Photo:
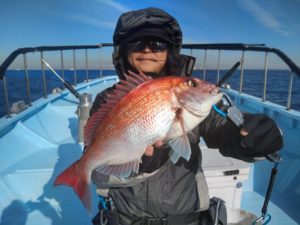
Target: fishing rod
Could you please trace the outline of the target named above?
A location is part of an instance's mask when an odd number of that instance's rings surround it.
[[[43,58],[42,61],[53,73],[64,85],[76,98],[79,98],[80,94],[66,81],[58,74],[57,73]]]
[[[274,166],[271,172],[270,178],[267,190],[265,195],[265,199],[261,210],[261,215],[258,219],[253,222],[253,225],[257,224],[263,221],[264,221],[263,225],[269,223],[271,219],[271,215],[267,214],[267,210],[268,206],[270,200],[273,187],[275,182],[275,178],[278,171],[278,169],[277,168],[282,159],[280,154],[278,153],[280,152],[275,152],[267,155],[266,157],[269,161],[274,162]],[[224,93],[224,95],[223,95],[226,100],[228,104],[227,112],[223,112],[225,111],[220,109],[215,105],[214,104],[213,109],[222,116],[226,118],[228,118],[239,128],[241,128],[244,123],[243,113],[235,106],[228,95]],[[227,79],[229,79],[240,65],[242,61],[238,61],[233,65],[231,69],[229,69],[219,82],[217,84],[218,87],[221,87]]]
[[[233,74],[240,65],[241,63],[241,61],[239,61],[235,63],[225,74],[219,81],[217,84],[218,87],[221,87],[224,82],[233,75]]]

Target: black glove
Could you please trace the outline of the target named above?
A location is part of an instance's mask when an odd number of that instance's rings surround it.
[[[242,126],[242,130],[247,131],[249,135],[243,136],[242,135],[241,142],[242,147],[247,148],[252,152],[252,157],[262,157],[277,151],[283,147],[283,138],[280,130],[276,124],[272,119],[267,116],[263,114],[244,114],[244,123]]]

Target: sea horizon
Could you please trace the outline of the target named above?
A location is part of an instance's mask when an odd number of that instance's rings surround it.
[[[288,98],[288,86],[290,77],[290,73],[288,70],[280,69],[269,69],[267,75],[267,100],[285,106]],[[8,108],[10,108],[14,102],[23,101],[28,104],[26,75],[25,70],[19,69],[11,69],[7,71],[5,75],[9,102]],[[73,85],[83,82],[87,79],[93,79],[98,78],[101,76],[115,75],[116,74],[115,70],[109,69],[90,69],[87,71],[86,69],[64,70],[64,73],[59,69],[55,71],[69,83]],[[243,92],[260,98],[263,98],[263,88],[265,71],[261,69],[245,69],[243,72]],[[30,85],[31,96],[32,102],[43,96],[43,83],[42,70],[38,69],[27,69]],[[191,75],[206,80],[212,83],[217,83],[219,73],[219,80],[228,71],[225,69],[220,69],[219,72],[215,69],[209,69],[203,70],[195,69]],[[49,70],[44,70],[47,87],[47,94],[52,93],[52,90],[56,88],[63,88],[62,82]],[[300,81],[299,77],[294,76],[293,85],[291,108],[300,111]],[[241,71],[237,69],[234,73],[225,83],[230,85],[231,88],[238,91],[240,87]],[[6,109],[3,80],[0,80],[0,117],[4,116],[7,110]]]

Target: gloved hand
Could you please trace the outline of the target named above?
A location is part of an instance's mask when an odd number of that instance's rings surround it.
[[[267,116],[263,114],[244,114],[244,124],[242,125],[241,134],[242,135],[241,142],[242,147],[246,148],[250,148],[253,154],[253,157],[261,157],[277,151],[283,147],[283,138],[280,130],[276,124],[272,119]]]

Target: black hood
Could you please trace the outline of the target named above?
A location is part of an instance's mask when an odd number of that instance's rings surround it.
[[[146,32],[140,32],[146,29],[160,31],[158,32],[152,32],[152,37],[157,37],[165,40],[171,44],[172,48],[171,52],[169,54],[169,59],[167,63],[172,61],[172,68],[174,61],[184,61],[179,57],[181,57],[180,52],[182,44],[182,34],[181,29],[176,19],[172,16],[166,12],[160,9],[156,8],[146,8],[140,10],[132,11],[122,14],[119,18],[114,32],[113,39],[114,46],[113,59],[113,63],[120,78],[123,78],[123,73],[130,69],[131,69],[127,62],[127,58],[126,43],[134,37],[141,34]],[[180,75],[176,72],[168,71],[168,73],[173,73],[173,75]],[[179,65],[175,65],[175,67],[179,67]]]
[[[137,31],[146,27],[153,28],[158,28],[166,33],[169,37],[174,47],[179,54],[182,43],[182,33],[179,25],[176,19],[163,10],[156,8],[148,8],[144,9],[133,11],[128,12],[121,15],[117,23],[113,37],[113,42],[115,46],[124,44],[127,38],[135,34]],[[152,34],[155,36],[155,33]]]

